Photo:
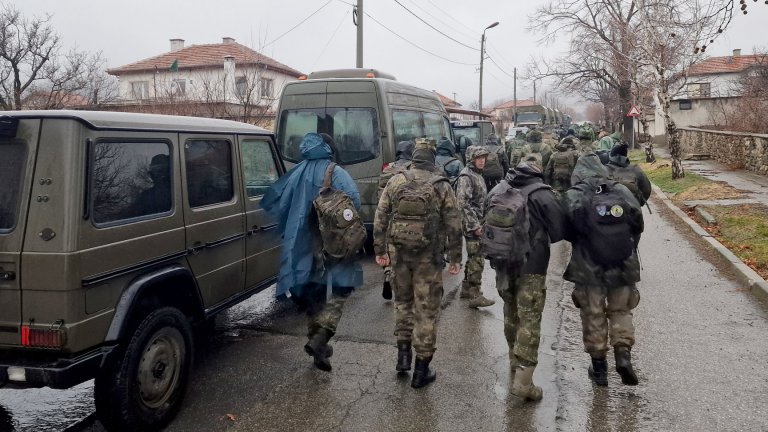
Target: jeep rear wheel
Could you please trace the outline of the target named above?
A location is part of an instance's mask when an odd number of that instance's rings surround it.
[[[186,387],[192,363],[192,333],[187,317],[175,308],[166,307],[154,311],[147,315],[136,328],[128,344],[115,363],[101,371],[95,382],[95,399],[98,418],[108,430],[157,430],[169,422],[179,409]]]

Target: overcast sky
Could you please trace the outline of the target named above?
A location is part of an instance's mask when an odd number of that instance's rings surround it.
[[[352,21],[352,0],[144,0],[118,1],[108,0],[11,0],[26,16],[52,14],[52,25],[62,38],[64,46],[90,51],[101,51],[111,67],[117,67],[169,51],[171,38],[185,39],[185,45],[219,43],[222,37],[230,37],[304,73],[325,69],[356,67],[356,29]],[[513,68],[518,67],[518,99],[531,97],[532,85],[520,78],[532,55],[556,56],[567,44],[566,36],[549,46],[538,45],[538,35],[525,31],[528,18],[545,0],[398,0],[416,15],[445,34],[438,33],[393,0],[366,0],[364,23],[364,66],[392,73],[401,81],[439,92],[467,106],[478,99],[478,72],[480,36],[485,27],[497,20],[501,24],[485,33],[488,58],[485,62],[483,99],[485,108],[496,100],[513,96]],[[738,14],[725,34],[706,51],[711,55],[729,55],[734,48],[742,48],[744,54],[750,54],[755,46],[768,46],[765,28],[768,17],[768,4],[749,2],[749,15]],[[544,90],[538,85],[537,96]]]

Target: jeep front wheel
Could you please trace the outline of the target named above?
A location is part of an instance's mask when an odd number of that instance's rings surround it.
[[[186,387],[192,363],[192,333],[187,317],[175,308],[166,307],[151,312],[137,327],[122,354],[113,365],[106,367],[95,380],[95,398],[97,417],[109,431],[157,430],[168,423],[179,409]]]

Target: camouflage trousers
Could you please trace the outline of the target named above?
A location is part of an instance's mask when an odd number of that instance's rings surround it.
[[[399,259],[393,262],[394,280],[395,331],[394,333],[398,341],[411,341],[416,354],[417,358],[428,358],[432,356],[435,350],[436,338],[436,322],[440,308],[443,291],[442,280],[442,263],[437,264],[432,258],[413,259],[412,257],[404,257],[397,255]]]
[[[329,299],[322,304],[308,311],[309,318],[308,327],[308,337],[311,337],[322,329],[328,331],[332,335],[336,333],[337,326],[342,314],[343,307],[351,292],[341,295],[334,293]]]
[[[390,265],[384,267],[383,269],[385,274],[385,278],[389,277],[390,285],[392,290],[393,296],[396,295],[396,291],[395,286],[396,282],[394,277],[394,273],[392,268],[392,264],[396,259],[396,251],[393,245],[389,244],[387,246],[387,253],[390,259]]]
[[[630,285],[614,287],[600,286],[586,286],[577,284],[572,294],[574,305],[580,309],[585,350],[594,358],[603,358],[607,353],[609,336],[611,346],[633,346],[635,341],[632,310],[637,306],[640,300],[639,292],[634,284]]]
[[[509,348],[509,359],[517,365],[526,366],[535,366],[538,362],[538,351],[540,340],[541,319],[546,297],[545,275],[527,274],[520,275],[510,271],[503,266],[493,266],[496,270],[496,283],[498,292],[504,302],[504,332]]]
[[[465,275],[462,284],[462,291],[476,292],[476,294],[480,294],[481,281],[482,275],[484,269],[485,261],[484,257],[480,253],[480,240],[476,237],[465,237],[466,244],[467,258],[465,265]]]

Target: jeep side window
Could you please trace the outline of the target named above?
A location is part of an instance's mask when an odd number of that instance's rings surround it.
[[[187,179],[187,188],[190,207],[198,207],[215,204],[232,200],[234,193],[232,178],[231,143],[227,140],[218,139],[204,140],[186,140],[184,148]]]
[[[26,144],[22,141],[6,141],[4,140],[0,142],[0,232],[6,232],[12,230],[16,224],[17,215],[19,210],[19,201],[22,189],[21,185],[24,175],[25,168],[27,161],[27,149]]]
[[[247,140],[240,143],[243,162],[244,183],[248,198],[258,197],[264,195],[269,187],[279,178],[277,166],[269,142],[261,140]]]
[[[173,203],[172,188],[172,169],[170,157],[170,145],[162,142],[115,142],[104,141],[93,144],[93,160],[91,164],[93,220],[95,224],[104,224],[128,219],[166,214],[171,211]]]

